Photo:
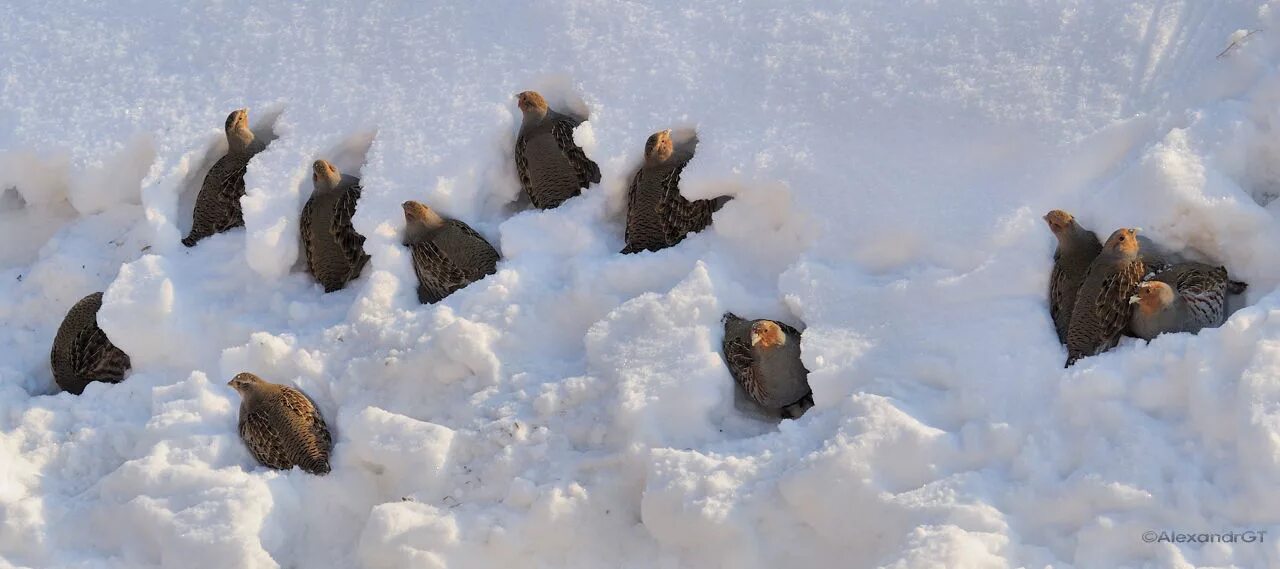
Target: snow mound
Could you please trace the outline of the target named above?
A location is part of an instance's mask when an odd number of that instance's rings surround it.
[[[1280,532],[1280,349],[1280,223],[1280,47],[1277,2],[1153,2],[1020,5],[996,2],[731,5],[692,2],[416,5],[345,2],[318,8],[237,0],[193,6],[140,2],[94,5],[59,0],[8,6],[0,37],[5,62],[0,101],[0,567],[402,567],[965,567],[1278,566],[1280,555],[1266,542],[1146,543],[1144,532]],[[1099,233],[1136,225],[1158,243],[1224,263],[1250,290],[1224,327],[1123,345],[1065,370],[1044,300],[1054,241],[1039,216],[1061,207]],[[734,196],[708,229],[665,251],[619,256],[628,181],[652,132],[696,129],[698,153],[681,178],[686,197]],[[224,382],[244,370],[305,390],[333,426],[336,444],[330,476],[258,467],[237,437],[238,398]],[[742,400],[719,356],[722,312],[783,320],[800,327],[816,406],[797,421],[767,420]],[[520,118],[512,96],[525,88],[540,90],[555,107],[589,118],[573,135],[603,169],[603,182],[553,211],[526,211],[510,155]],[[298,219],[316,157],[362,178],[364,193],[354,220],[372,261],[347,289],[326,295],[299,265]],[[433,306],[418,305],[399,203],[413,198],[472,225],[501,250],[498,272]],[[47,356],[61,317],[78,298],[105,290],[101,327],[134,361],[125,383],[90,385],[81,397],[56,392]],[[202,177],[225,150],[221,121],[240,106],[269,146],[247,167],[244,227],[182,247]]]

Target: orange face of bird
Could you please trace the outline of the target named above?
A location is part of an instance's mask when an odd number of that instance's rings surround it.
[[[779,325],[771,321],[763,320],[753,323],[751,331],[751,343],[753,347],[758,347],[768,349],[776,347],[785,343],[785,335]]]
[[[228,383],[227,385],[231,387],[237,391],[242,393],[252,385],[262,382],[261,378],[251,373],[246,372],[242,372],[233,377]]]
[[[1147,281],[1139,284],[1136,293],[1129,300],[1130,304],[1136,304],[1141,313],[1148,314],[1159,310],[1173,301],[1174,291],[1168,284],[1158,281]]]
[[[518,106],[522,112],[545,111],[548,107],[546,101],[540,94],[535,91],[524,91],[516,95]]]
[[[1139,245],[1136,234],[1138,230],[1133,228],[1122,228],[1116,230],[1108,239],[1104,247],[1105,249],[1117,252],[1136,254],[1139,249]]]
[[[645,156],[646,160],[655,161],[663,161],[670,157],[673,151],[673,143],[670,136],[672,130],[668,129],[654,134],[650,136],[646,143],[645,150]]]
[[[410,222],[415,221],[427,221],[431,209],[418,201],[409,200],[402,203],[402,207],[406,220]]]
[[[247,126],[248,121],[247,116],[248,108],[243,108],[231,112],[226,119],[225,130],[229,132]]]
[[[1046,222],[1053,233],[1058,234],[1066,230],[1070,227],[1074,220],[1073,215],[1061,210],[1052,210],[1046,214],[1043,218]]]
[[[341,175],[336,167],[331,163],[325,160],[321,159],[313,162],[313,182],[317,184],[335,185],[341,179]]]

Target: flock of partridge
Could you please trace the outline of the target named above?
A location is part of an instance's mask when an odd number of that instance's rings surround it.
[[[1083,357],[1099,354],[1116,346],[1121,336],[1126,334],[1149,340],[1162,333],[1196,332],[1203,328],[1220,326],[1227,318],[1227,295],[1243,293],[1248,284],[1230,279],[1225,268],[1187,260],[1165,251],[1153,242],[1137,235],[1137,229],[1123,227],[1113,232],[1105,243],[1100,242],[1096,234],[1080,226],[1073,216],[1061,210],[1053,210],[1043,217],[1058,240],[1049,286],[1049,308],[1059,339],[1067,348],[1066,368]]]
[[[679,176],[693,156],[695,139],[677,146],[668,129],[647,138],[643,162],[632,177],[622,253],[662,250],[711,225],[712,217],[730,198],[689,200],[680,195]],[[271,383],[251,373],[239,373],[228,384],[241,395],[239,433],[253,456],[266,467],[285,469],[297,466],[316,475],[328,472],[332,438],[316,405],[297,388]],[[800,331],[788,325],[768,319],[747,320],[727,312],[724,317],[723,356],[733,379],[756,404],[783,417],[796,418],[814,404],[805,369],[800,358]],[[574,141],[573,131],[584,120],[552,110],[540,94],[529,90],[516,96],[523,118],[514,149],[514,160],[523,191],[535,208],[553,209],[602,179],[600,169]],[[361,195],[360,179],[342,173],[328,161],[316,160],[312,166],[313,192],[300,213],[300,233],[307,270],[330,293],[358,277],[370,257],[363,250],[364,239],[351,223]],[[457,290],[497,272],[498,250],[464,221],[448,218],[416,200],[402,203],[406,223],[402,243],[410,250],[421,304],[438,303]],[[55,382],[64,390],[80,395],[90,382],[120,383],[130,367],[130,357],[111,342],[96,321],[104,293],[98,292],[83,298],[71,308],[57,332],[50,355]],[[244,225],[240,200],[245,194],[244,174],[251,159],[267,147],[250,131],[247,109],[233,111],[224,123],[229,151],[211,167],[198,194],[190,232],[181,243],[193,248],[201,239]]]
[[[1060,341],[1067,346],[1066,365],[1115,347],[1123,334],[1149,339],[1166,332],[1191,332],[1222,324],[1227,315],[1226,295],[1242,293],[1247,285],[1229,279],[1225,268],[1180,259],[1126,227],[1115,231],[1104,244],[1067,213],[1056,209],[1044,217],[1058,241],[1049,288],[1048,307]],[[251,454],[263,465],[284,470],[296,466],[313,473],[328,473],[332,438],[314,402],[297,389],[265,381],[252,373],[239,373],[228,384],[242,396],[238,429]],[[688,200],[679,194],[680,173],[693,156],[693,141],[677,149],[668,130],[651,135],[644,146],[644,161],[632,177],[622,253],[661,250],[712,224],[712,215],[730,199]],[[768,319],[748,320],[727,312],[724,317],[723,357],[732,377],[753,402],[784,417],[797,418],[814,404],[800,352],[800,331],[786,324]],[[582,120],[550,109],[540,94],[528,90],[516,96],[523,117],[513,154],[522,189],[535,208],[553,209],[601,179],[600,169],[575,142],[572,133]],[[312,165],[314,190],[301,212],[300,234],[308,270],[327,292],[337,291],[359,275],[370,257],[363,250],[364,237],[351,225],[361,194],[360,179],[340,173],[331,163],[319,159]],[[403,244],[411,250],[420,303],[431,304],[495,272],[500,252],[465,222],[445,217],[421,202],[405,201]],[[73,305],[57,332],[51,352],[51,368],[60,388],[79,395],[90,382],[120,382],[130,367],[130,357],[112,343],[95,321],[104,295],[98,291]],[[191,232],[181,242],[190,248],[209,236],[244,224],[239,199],[245,195],[244,175],[251,157],[265,149],[249,129],[247,110],[232,111],[225,124],[229,150],[209,171],[196,201]]]

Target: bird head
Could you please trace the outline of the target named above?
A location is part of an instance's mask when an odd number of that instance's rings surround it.
[[[1123,254],[1127,256],[1136,255],[1139,251],[1139,243],[1137,237],[1138,228],[1121,228],[1112,233],[1104,245],[1104,249],[1111,252]]]
[[[535,91],[525,91],[516,95],[517,103],[521,111],[526,114],[545,114],[548,110],[548,104],[542,95]]]
[[[248,126],[248,108],[242,108],[232,111],[228,116],[225,123],[225,130],[228,132],[244,127]]]
[[[230,150],[239,152],[246,150],[253,141],[254,136],[249,127],[248,116],[248,108],[242,108],[231,112],[228,116],[225,123],[225,133],[229,144]]]
[[[430,229],[438,228],[444,224],[443,218],[433,209],[417,201],[410,200],[402,203],[402,208],[404,212],[407,227],[421,226]]]
[[[247,372],[241,372],[232,378],[227,384],[238,392],[243,394],[255,385],[266,383],[262,379],[254,374]]]
[[[1168,284],[1160,281],[1148,281],[1139,283],[1136,293],[1129,298],[1129,304],[1136,304],[1143,313],[1150,313],[1161,309],[1173,302],[1174,298],[1174,291]]]
[[[326,160],[320,159],[313,162],[313,182],[316,189],[331,189],[339,185],[341,178],[341,172],[331,163]]]
[[[776,347],[785,343],[786,338],[780,326],[775,322],[768,320],[758,320],[752,324],[751,333],[751,346],[767,349]]]
[[[644,152],[646,161],[651,162],[662,162],[670,158],[673,152],[673,143],[671,137],[671,130],[667,129],[662,131],[655,133],[649,137],[646,143]]]
[[[1046,222],[1051,230],[1056,235],[1061,234],[1068,230],[1074,222],[1074,217],[1070,214],[1062,210],[1055,209],[1045,214],[1043,218]]]

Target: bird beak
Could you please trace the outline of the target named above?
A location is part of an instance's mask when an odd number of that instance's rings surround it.
[[[1140,302],[1140,297],[1137,295],[1132,295],[1129,299],[1129,304],[1136,304]]]

